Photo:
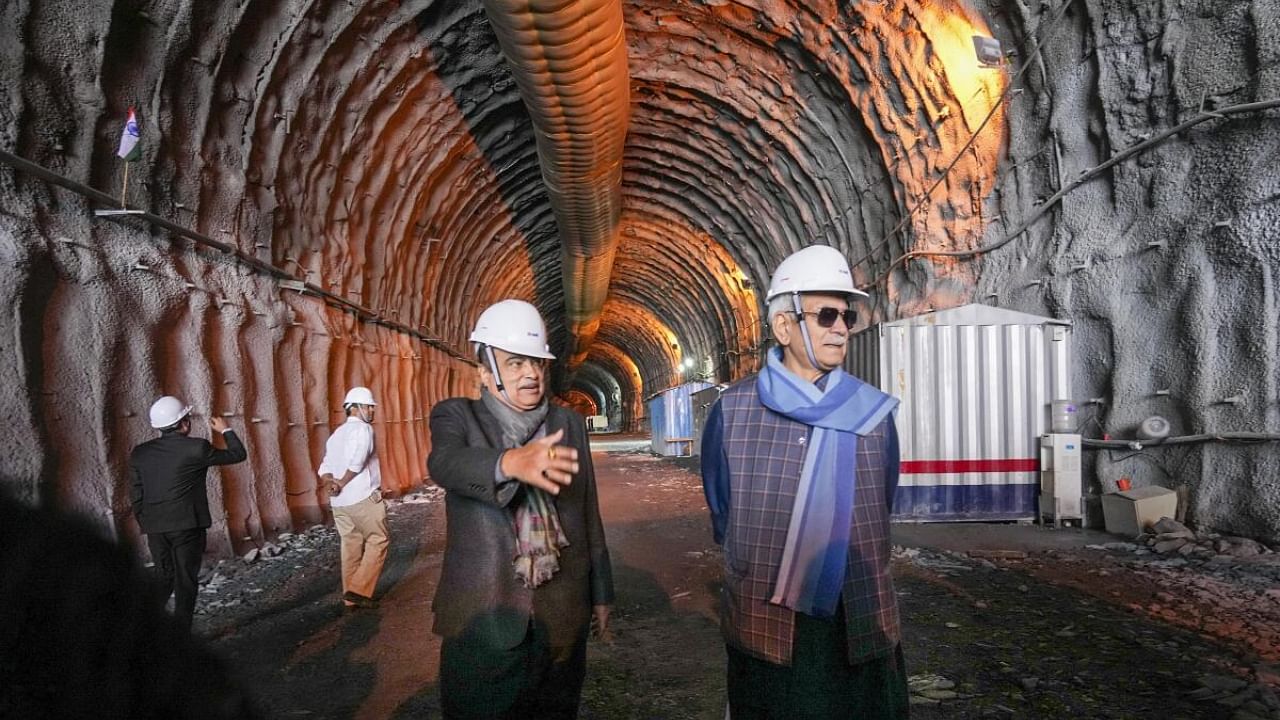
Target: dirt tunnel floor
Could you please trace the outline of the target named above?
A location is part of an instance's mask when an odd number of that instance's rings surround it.
[[[1113,553],[1084,546],[1095,539],[1084,533],[1076,543],[1056,531],[1051,550],[1038,550],[1033,535],[1055,531],[1015,526],[986,526],[982,546],[1024,547],[1026,556],[911,547],[914,531],[903,527],[906,546],[895,551],[895,569],[904,618],[905,651],[913,685],[913,718],[1280,718],[1280,705],[1272,691],[1274,647],[1255,648],[1259,628],[1280,629],[1280,600],[1264,588],[1236,603],[1170,602],[1180,585]],[[336,533],[318,527],[279,542],[251,565],[235,559],[217,564],[200,596],[196,626],[250,690],[268,718],[439,718],[436,682],[439,642],[431,633],[430,605],[443,553],[443,505],[439,489],[431,488],[391,504],[392,549],[380,588],[381,608],[344,614],[339,605]],[[617,582],[613,645],[591,642],[582,718],[723,718],[724,652],[714,615],[721,558],[711,539],[699,482],[690,462],[652,457],[639,442],[621,438],[596,442],[600,496]],[[1182,583],[1202,587],[1206,578],[1186,567]]]

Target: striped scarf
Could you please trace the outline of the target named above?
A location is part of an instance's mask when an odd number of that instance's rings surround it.
[[[514,515],[514,528],[516,536],[516,556],[513,560],[513,567],[516,577],[528,588],[535,588],[551,579],[559,569],[558,558],[560,549],[569,545],[563,531],[553,499],[546,492],[526,484],[523,488],[523,497],[516,505]],[[544,422],[550,407],[546,401],[533,410],[522,412],[508,406],[483,388],[481,394],[484,405],[498,421],[501,428],[504,448],[516,448],[543,434]]]
[[[770,410],[814,428],[797,489],[777,579],[770,602],[816,617],[833,616],[843,584],[850,541],[856,478],[858,437],[874,430],[897,406],[899,401],[836,368],[827,375],[825,389],[803,380],[784,367],[780,351],[769,354],[767,364],[757,377],[757,390],[762,403]]]

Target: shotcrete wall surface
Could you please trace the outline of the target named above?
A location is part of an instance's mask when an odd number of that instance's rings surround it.
[[[984,258],[975,300],[1074,321],[1074,380],[1084,436],[1137,439],[1137,426],[1149,415],[1170,419],[1173,435],[1237,431],[1280,434],[1280,170],[1280,113],[1269,111],[1212,120],[1164,142],[1082,185],[1016,243]],[[998,241],[1033,204],[1112,156],[1208,109],[1280,98],[1280,8],[1274,2],[1209,3],[1075,2],[1064,15],[1011,109],[1009,154],[990,208],[1006,218],[989,226],[985,241]],[[1190,518],[1205,527],[1271,539],[1280,538],[1280,443],[1247,445],[1210,444],[1096,452],[1086,456],[1095,474],[1095,491],[1114,491],[1118,479],[1190,489]],[[1018,14],[999,30],[1008,43],[1044,19]]]
[[[194,406],[194,434],[209,437],[208,417],[220,414],[246,443],[248,462],[212,470],[208,488],[214,519],[209,550],[224,554],[288,530],[327,519],[316,492],[316,473],[329,433],[345,419],[340,403],[348,387],[367,384],[379,402],[375,428],[385,490],[400,491],[422,484],[430,445],[426,422],[431,404],[447,396],[476,393],[473,368],[406,335],[357,321],[351,316],[239,268],[214,252],[200,251],[132,227],[85,221],[63,223],[70,216],[88,216],[88,209],[74,199],[53,201],[63,209],[46,224],[0,217],[0,234],[9,239],[39,238],[45,242],[4,243],[6,266],[24,271],[5,274],[0,291],[21,299],[10,318],[24,353],[6,356],[5,377],[19,379],[30,394],[6,402],[17,428],[15,452],[4,473],[23,495],[43,498],[99,519],[104,526],[129,537],[137,532],[129,512],[128,454],[134,445],[156,436],[146,420],[149,404],[161,394],[176,394]]]
[[[688,379],[680,364],[690,358],[701,380],[730,381],[756,370],[767,338],[762,292],[776,263],[796,248],[822,241],[849,254],[858,283],[872,291],[861,324],[976,302],[1073,321],[1081,432],[1129,439],[1145,416],[1165,415],[1176,433],[1280,432],[1280,171],[1277,109],[1233,111],[1235,105],[1280,99],[1280,6],[1270,0],[1130,0],[825,2],[632,0],[621,4],[630,84],[616,251],[595,339],[577,370],[555,369],[556,390],[592,398],[619,428],[637,428],[648,396]],[[249,445],[250,462],[212,473],[219,553],[318,517],[313,471],[347,385],[368,383],[380,399],[378,440],[390,488],[422,482],[429,407],[444,396],[475,393],[474,369],[438,347],[467,355],[466,335],[482,307],[507,296],[532,300],[548,319],[554,353],[571,355],[557,222],[539,167],[535,129],[479,0],[318,0],[308,3],[18,1],[0,4],[0,149],[116,196],[124,164],[114,155],[127,109],[136,106],[142,126],[142,159],[130,165],[129,201],[438,340],[430,345],[283,287],[274,279],[134,218],[95,220],[95,203],[0,164],[0,360],[0,409],[14,430],[0,474],[25,495],[73,506],[128,536],[126,455],[149,432],[145,407],[159,393],[181,393],[203,413],[224,412]],[[1191,521],[1227,532],[1280,540],[1280,445],[1213,443],[1088,453],[1092,491],[1109,491],[1119,479],[1189,488]],[[1002,67],[978,66],[972,36],[993,35],[1009,54]],[[1154,144],[1095,174],[1098,165],[1148,140]],[[1165,139],[1162,133],[1194,117],[1207,120]]]

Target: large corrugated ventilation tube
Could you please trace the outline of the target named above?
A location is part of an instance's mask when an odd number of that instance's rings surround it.
[[[621,208],[621,164],[629,116],[629,78],[621,0],[484,0],[485,9],[532,119],[542,172],[560,233],[566,325],[571,336],[570,367],[577,367],[584,359],[599,326],[617,246]]]

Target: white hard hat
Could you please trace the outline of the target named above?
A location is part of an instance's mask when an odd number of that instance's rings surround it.
[[[156,429],[163,429],[175,425],[190,414],[192,408],[174,396],[163,396],[154,402],[150,408],[149,417],[151,426]]]
[[[358,386],[350,389],[347,393],[343,401],[343,407],[354,404],[372,406],[376,406],[372,392],[368,387]]]
[[[490,306],[481,314],[468,341],[486,345],[518,355],[535,358],[554,359],[547,344],[545,325],[538,311],[532,304],[519,300],[507,299]]]
[[[790,293],[824,292],[849,294],[867,298],[867,293],[855,288],[848,263],[841,252],[830,246],[813,245],[793,253],[781,262],[774,273],[766,297],[766,302],[779,295]]]

